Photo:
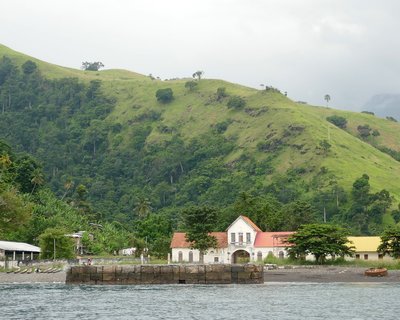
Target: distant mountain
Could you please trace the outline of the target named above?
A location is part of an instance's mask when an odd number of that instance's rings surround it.
[[[368,102],[363,105],[363,110],[374,112],[377,116],[384,117],[384,118],[389,116],[394,118],[400,121],[400,94],[379,94],[373,96]]]

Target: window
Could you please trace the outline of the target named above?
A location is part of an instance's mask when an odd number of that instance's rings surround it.
[[[243,242],[243,233],[239,233],[239,244],[242,244]]]
[[[214,257],[214,262],[217,263],[219,262],[219,257]]]
[[[262,252],[260,251],[258,251],[257,256],[257,261],[262,261]]]
[[[378,254],[378,259],[381,260],[383,259],[383,254]]]
[[[283,259],[284,257],[284,253],[285,252],[281,251],[279,253],[279,259]]]
[[[356,254],[355,257],[355,259],[360,259],[360,254]]]
[[[236,241],[235,237],[235,233],[231,233],[231,243],[235,243]]]
[[[193,253],[191,250],[189,253],[189,262],[192,263],[193,261]]]
[[[368,254],[364,254],[364,260],[368,260]]]
[[[251,233],[246,233],[246,241],[248,244],[251,243]]]
[[[183,255],[182,251],[179,251],[178,254],[178,262],[182,262],[183,260]]]

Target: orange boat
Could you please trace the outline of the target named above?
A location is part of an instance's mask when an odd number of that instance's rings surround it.
[[[368,268],[364,273],[365,276],[376,277],[380,277],[389,275],[386,268]]]

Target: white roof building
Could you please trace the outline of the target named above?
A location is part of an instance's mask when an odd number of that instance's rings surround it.
[[[23,261],[27,257],[29,257],[32,261],[34,253],[35,254],[37,254],[41,251],[39,247],[25,243],[20,242],[6,241],[0,241],[0,258],[13,255],[12,256],[12,260],[16,260],[21,258]]]

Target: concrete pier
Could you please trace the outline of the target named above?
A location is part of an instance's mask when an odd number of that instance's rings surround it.
[[[66,280],[66,284],[109,284],[114,285],[119,284],[123,285],[164,284],[229,284],[233,283],[240,284],[259,284],[264,282],[263,275],[263,267],[255,264],[236,265],[228,264],[172,264],[168,265],[128,265],[120,266],[116,265],[100,266],[73,266],[67,271]]]

